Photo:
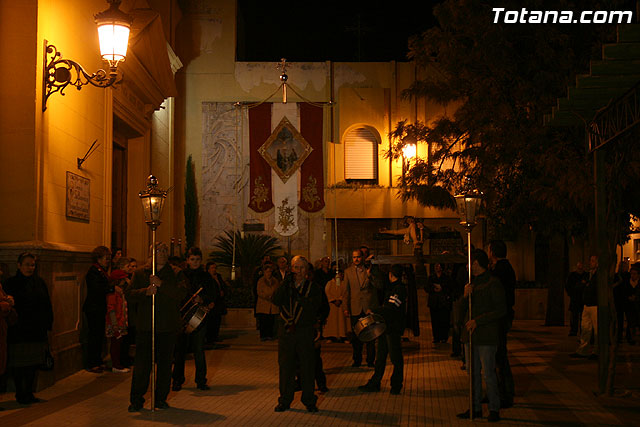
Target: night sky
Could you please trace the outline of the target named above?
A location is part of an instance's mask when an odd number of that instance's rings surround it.
[[[238,0],[238,37],[237,60],[242,61],[277,61],[284,56],[289,61],[374,61],[407,60],[408,40],[411,35],[417,34],[434,25],[432,10],[433,1],[406,1],[396,4],[390,2],[332,1],[296,1],[284,0],[277,2],[258,0]]]

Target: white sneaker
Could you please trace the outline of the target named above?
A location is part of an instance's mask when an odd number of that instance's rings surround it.
[[[112,372],[115,373],[126,373],[130,372],[130,369],[125,367],[125,368],[120,369],[116,368],[112,368]]]

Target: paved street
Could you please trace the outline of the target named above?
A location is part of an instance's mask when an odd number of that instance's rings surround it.
[[[357,386],[365,383],[371,374],[372,368],[351,368],[351,347],[347,344],[327,343],[323,345],[323,358],[330,391],[318,399],[319,413],[307,414],[297,395],[290,411],[274,414],[273,409],[277,402],[277,350],[275,342],[261,343],[254,330],[223,331],[228,348],[207,351],[210,391],[197,391],[193,382],[194,368],[192,359],[187,361],[187,382],[181,392],[171,392],[168,401],[172,409],[154,412],[127,413],[130,374],[79,372],[38,393],[45,402],[28,407],[18,406],[10,393],[0,394],[0,406],[6,408],[0,415],[0,426],[38,425],[47,426],[75,425],[80,426],[130,426],[157,424],[176,425],[285,426],[372,426],[469,425],[468,421],[458,420],[454,415],[466,409],[468,400],[467,375],[460,368],[461,363],[449,357],[450,345],[432,345],[429,322],[422,322],[420,337],[404,343],[405,361],[405,388],[400,396],[389,395],[390,364],[379,393],[363,395],[357,391]],[[541,327],[541,321],[515,321],[509,350],[516,383],[516,405],[501,412],[502,420],[499,424],[517,426],[640,425],[640,346],[622,345],[620,349],[617,382],[618,393],[624,397],[595,398],[597,362],[567,357],[576,347],[576,337],[567,337],[568,327]],[[483,418],[476,424],[487,424]]]

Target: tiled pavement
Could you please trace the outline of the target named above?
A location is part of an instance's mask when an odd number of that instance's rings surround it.
[[[365,383],[372,372],[372,368],[352,368],[350,346],[345,344],[324,343],[323,358],[330,391],[319,398],[320,413],[308,414],[297,396],[290,411],[275,414],[273,409],[277,402],[277,348],[275,342],[261,343],[255,330],[225,331],[228,348],[207,351],[210,391],[197,391],[193,382],[193,360],[187,361],[187,383],[181,392],[171,392],[168,402],[173,408],[153,413],[148,410],[132,414],[127,412],[130,374],[103,373],[99,375],[79,372],[38,393],[45,402],[25,407],[18,406],[10,393],[0,394],[0,406],[7,409],[0,413],[0,426],[36,425],[49,426],[77,425],[82,426],[117,426],[161,424],[171,425],[292,426],[320,426],[370,425],[374,426],[471,425],[469,421],[458,420],[454,415],[466,409],[468,404],[468,381],[465,371],[460,370],[460,362],[449,357],[450,345],[432,345],[429,323],[421,322],[422,335],[404,343],[405,363],[405,388],[400,396],[390,396],[389,391],[390,364],[383,380],[382,392],[363,395],[357,391],[357,386]],[[499,425],[525,426],[620,425],[640,425],[640,346],[623,345],[620,351],[616,384],[622,397],[609,398],[595,397],[597,362],[571,359],[567,355],[575,349],[576,339],[567,337],[567,327],[542,327],[539,321],[515,321],[509,348],[516,384],[516,405],[501,412],[502,420]],[[487,424],[483,418],[474,424]]]

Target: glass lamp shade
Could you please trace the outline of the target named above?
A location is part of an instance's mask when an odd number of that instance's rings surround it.
[[[162,213],[163,207],[167,192],[158,188],[157,187],[158,183],[156,178],[152,175],[148,178],[147,189],[139,193],[142,205],[146,223],[152,225],[156,225],[160,224],[160,218]]]
[[[126,58],[130,28],[132,20],[130,16],[119,9],[120,1],[116,0],[110,2],[110,8],[102,12],[95,15],[95,20],[98,30],[100,49],[102,58],[109,62],[111,68],[116,68],[118,63]]]
[[[457,195],[455,197],[458,214],[460,218],[460,224],[467,227],[472,227],[476,225],[476,216],[480,206],[481,199],[480,194],[473,192],[475,193],[469,193]]]

